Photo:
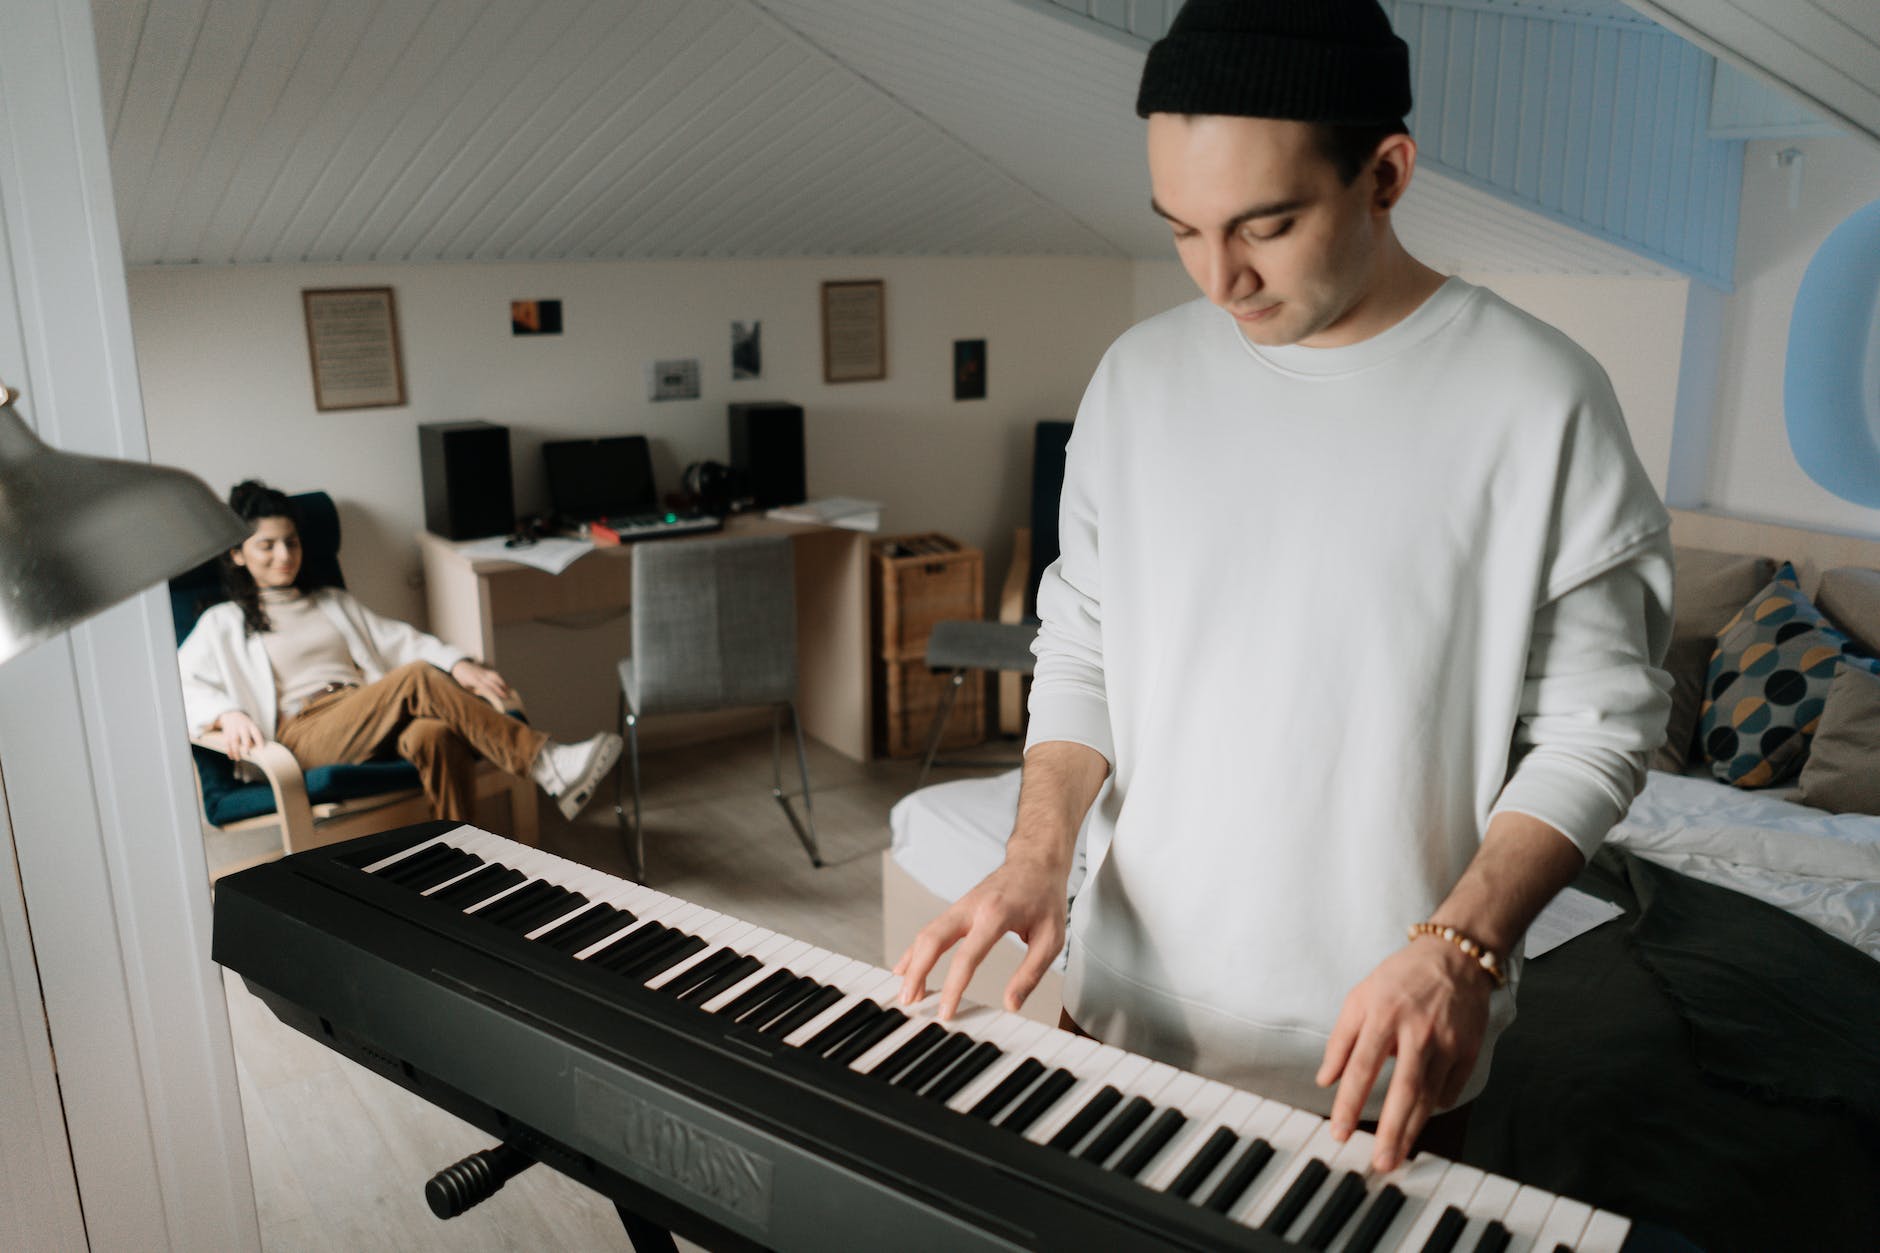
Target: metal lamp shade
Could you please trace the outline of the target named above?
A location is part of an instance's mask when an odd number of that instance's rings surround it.
[[[149,587],[242,543],[247,527],[196,476],[167,467],[58,452],[38,439],[10,404],[0,404],[0,663]]]

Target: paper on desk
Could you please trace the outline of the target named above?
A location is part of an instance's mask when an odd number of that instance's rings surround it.
[[[775,507],[769,510],[766,516],[773,519],[809,523],[817,523],[861,531],[875,531],[879,529],[881,505],[877,502],[847,497],[835,497],[808,501],[801,504]]]
[[[1539,915],[1526,934],[1525,957],[1532,959],[1622,914],[1624,910],[1618,905],[1573,888],[1566,888],[1559,893]]]
[[[552,574],[559,574],[575,561],[595,549],[590,540],[555,537],[540,538],[530,545],[509,548],[506,537],[497,536],[460,543],[457,547],[460,553],[471,559],[502,560],[527,565]]]

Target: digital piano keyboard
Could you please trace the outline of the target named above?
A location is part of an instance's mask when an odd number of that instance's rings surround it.
[[[893,1004],[901,980],[883,969],[472,828],[440,821],[299,854],[221,880],[216,890],[213,953],[291,1025],[655,1222],[717,1247],[789,1250],[1190,1249],[1615,1253],[1627,1244],[1627,1219],[1427,1153],[1380,1177],[1370,1170],[1371,1137],[1332,1141],[1326,1119],[1010,1013],[968,1006],[945,1026],[934,1021],[935,996],[905,1010]]]

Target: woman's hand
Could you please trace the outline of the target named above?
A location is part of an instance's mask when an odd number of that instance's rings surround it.
[[[262,747],[266,739],[257,723],[247,714],[238,710],[223,713],[214,725],[221,730],[225,741],[225,751],[231,760],[239,761],[251,755]]]
[[[452,677],[463,687],[474,694],[499,703],[508,701],[512,694],[510,687],[497,671],[472,660],[465,659],[456,663],[450,670]]]

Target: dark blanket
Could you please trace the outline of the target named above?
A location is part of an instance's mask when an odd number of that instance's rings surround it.
[[[1880,1248],[1880,962],[1771,906],[1609,849],[1597,856],[1575,886],[1624,906],[1627,914],[1527,964],[1515,1023],[1498,1044],[1488,1085],[1473,1107],[1464,1159],[1486,1169],[1680,1232],[1708,1251]]]

